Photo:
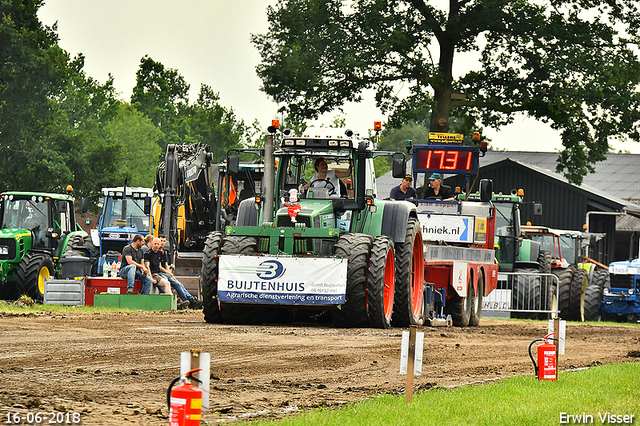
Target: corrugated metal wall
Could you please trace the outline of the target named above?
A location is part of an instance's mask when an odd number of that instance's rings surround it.
[[[586,219],[587,203],[587,194],[570,185],[556,180],[510,161],[495,163],[498,167],[489,166],[481,169],[479,179],[493,179],[494,192],[508,194],[514,189],[520,188],[524,190],[524,203],[521,208],[522,221],[524,225],[528,220],[534,225],[541,225],[559,229],[582,230]],[[465,187],[464,178],[459,176],[444,179],[447,185]],[[542,202],[542,216],[534,216],[533,202]],[[473,189],[478,187],[477,181]]]

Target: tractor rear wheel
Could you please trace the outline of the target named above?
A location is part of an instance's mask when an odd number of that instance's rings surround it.
[[[589,283],[586,270],[584,269],[578,268],[574,273],[572,278],[571,287],[569,309],[569,319],[579,321],[584,321],[584,300],[586,288],[587,288]]]
[[[420,223],[417,218],[409,218],[404,242],[395,244],[395,252],[396,274],[394,304],[392,320],[394,326],[402,327],[412,325],[421,325],[422,320],[424,285],[424,263],[423,246]]]
[[[44,281],[49,277],[55,275],[55,270],[53,260],[48,254],[38,253],[29,253],[21,261],[17,270],[16,279],[17,295],[25,294],[36,301],[42,302],[44,298]]]
[[[610,279],[608,271],[604,269],[599,269],[594,272],[593,276],[592,281],[589,286],[594,285],[599,287],[601,292],[603,292],[604,288],[610,288]]]
[[[543,299],[541,279],[536,269],[524,268],[513,272],[519,272],[527,275],[515,276],[512,291],[512,309],[519,312],[513,312],[512,317],[515,318],[538,319],[540,313],[531,311],[540,310],[543,306]]]
[[[217,297],[218,281],[218,261],[221,250],[223,239],[222,233],[218,232],[213,232],[208,235],[205,245],[203,254],[200,284],[200,290],[203,297],[203,309],[205,321],[209,323],[221,323],[220,304]]]
[[[367,313],[369,322],[373,327],[386,329],[390,327],[393,308],[395,285],[395,263],[393,245],[393,241],[388,236],[380,236],[374,239],[371,250],[367,279]]]
[[[373,237],[363,234],[350,233],[341,235],[335,246],[335,255],[348,260],[347,269],[346,299],[344,304],[340,309],[332,311],[332,321],[335,327],[365,327],[369,324],[367,309],[366,291],[368,266]]]
[[[602,298],[602,289],[595,283],[588,286],[585,292],[584,299],[584,321],[598,321],[601,319],[598,311],[598,307],[600,302]]]
[[[562,269],[554,269],[552,273],[558,277],[557,300],[557,307],[560,312],[559,315],[561,319],[569,319],[569,314],[570,298],[572,277],[574,272],[573,268],[566,268]]]
[[[548,274],[551,273],[551,253],[548,251],[544,250],[540,250],[538,256],[537,261],[539,265],[539,272],[544,274]]]
[[[482,315],[482,302],[484,294],[484,276],[482,272],[478,276],[477,289],[474,293],[474,297],[472,303],[471,311],[471,315],[469,323],[470,326],[478,326]]]
[[[446,306],[449,308],[445,308],[446,313],[450,314],[452,318],[454,326],[465,327],[470,325],[474,302],[473,277],[469,274],[467,293],[467,297],[460,297],[454,294],[454,298],[447,300]]]

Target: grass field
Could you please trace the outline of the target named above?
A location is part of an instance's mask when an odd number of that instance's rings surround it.
[[[354,426],[358,425],[423,426],[469,425],[490,426],[581,424],[625,424],[640,424],[640,363],[629,363],[601,366],[579,371],[561,372],[557,382],[536,380],[533,376],[515,377],[488,384],[469,386],[452,389],[437,388],[415,394],[411,403],[407,404],[404,396],[383,395],[368,401],[333,410],[318,409],[277,421],[251,422],[252,425],[317,425]]]

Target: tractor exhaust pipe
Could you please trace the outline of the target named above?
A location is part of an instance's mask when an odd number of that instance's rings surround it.
[[[265,158],[264,173],[263,177],[264,181],[263,196],[264,200],[263,217],[263,222],[272,222],[274,217],[275,197],[274,191],[275,185],[275,169],[273,152],[274,150],[274,137],[273,132],[267,135],[264,154]]]

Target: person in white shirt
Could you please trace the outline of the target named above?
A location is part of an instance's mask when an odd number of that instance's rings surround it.
[[[340,188],[339,178],[347,177],[351,175],[351,164],[347,171],[339,170],[329,170],[328,167],[327,160],[323,157],[318,157],[314,163],[314,169],[317,171],[313,178],[302,188],[305,192],[309,187],[322,188],[327,188],[329,191],[329,196],[333,198],[338,198],[342,195]]]

